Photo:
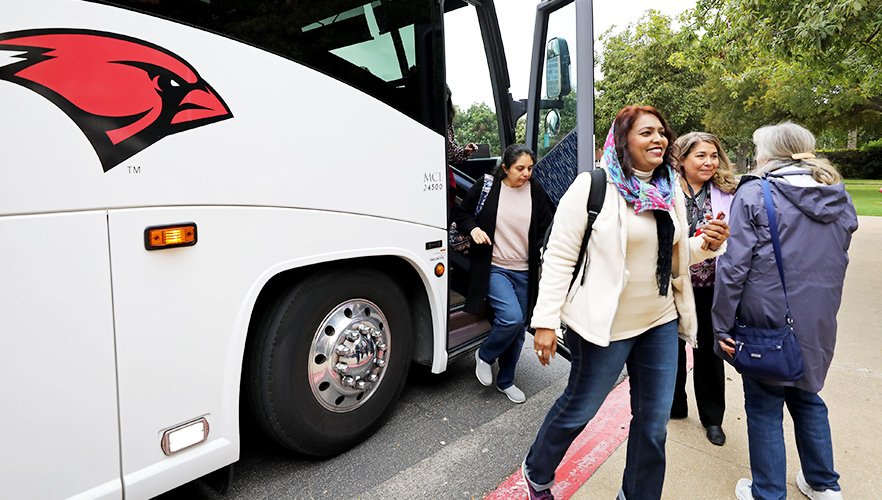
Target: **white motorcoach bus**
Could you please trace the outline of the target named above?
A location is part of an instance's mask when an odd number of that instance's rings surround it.
[[[342,452],[370,435],[396,401],[412,362],[442,373],[452,358],[475,349],[490,328],[487,319],[460,311],[467,260],[447,252],[448,178],[445,149],[445,75],[454,64],[468,64],[495,109],[501,147],[515,142],[516,119],[526,114],[527,144],[546,152],[561,120],[563,89],[575,88],[559,40],[548,34],[558,24],[575,36],[578,17],[589,25],[578,33],[583,86],[591,90],[590,0],[549,0],[538,4],[529,96],[514,101],[493,0],[3,0],[0,19],[0,376],[0,433],[0,498],[148,498],[236,462],[240,450],[239,410],[247,412],[270,437],[297,453],[325,456]],[[444,31],[451,16],[461,16],[480,36],[484,47],[471,47],[468,62],[452,57],[457,30]],[[455,167],[458,195],[495,164],[499,151]],[[591,139],[591,93],[580,104],[579,141]],[[572,177],[548,167],[545,177],[564,186]],[[542,79],[548,58],[554,83]],[[593,152],[578,161],[591,165]]]

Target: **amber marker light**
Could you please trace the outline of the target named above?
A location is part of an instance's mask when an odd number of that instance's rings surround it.
[[[197,241],[197,229],[195,223],[190,222],[163,226],[155,226],[146,228],[144,233],[145,243],[146,250],[155,250],[195,245]]]
[[[437,263],[434,269],[435,274],[437,277],[441,277],[444,273],[445,271],[445,267],[443,263]]]

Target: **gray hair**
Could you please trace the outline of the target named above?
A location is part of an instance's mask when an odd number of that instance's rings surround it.
[[[756,147],[756,158],[758,162],[757,174],[774,171],[784,167],[791,166],[811,171],[814,180],[820,183],[831,185],[838,184],[841,180],[840,175],[835,167],[825,158],[814,158],[816,141],[814,136],[808,129],[788,121],[775,125],[765,126],[756,130],[753,135],[753,141]]]

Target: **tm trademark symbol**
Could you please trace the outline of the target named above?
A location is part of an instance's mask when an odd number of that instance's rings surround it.
[[[141,167],[139,166],[128,166],[128,172],[131,174],[139,174],[141,170]]]

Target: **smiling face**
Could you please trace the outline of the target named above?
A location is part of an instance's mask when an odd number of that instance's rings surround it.
[[[632,161],[633,168],[644,172],[650,172],[663,163],[664,155],[669,143],[668,139],[664,134],[665,130],[658,118],[652,114],[642,113],[635,121],[628,134],[628,148]]]
[[[696,184],[702,184],[706,182],[715,174],[720,163],[720,157],[715,145],[712,143],[702,141],[695,145],[686,157],[681,160],[684,176],[689,183]]]
[[[503,168],[506,174],[504,181],[508,186],[515,188],[521,187],[531,178],[534,162],[529,154],[523,152],[512,165],[505,165]]]

